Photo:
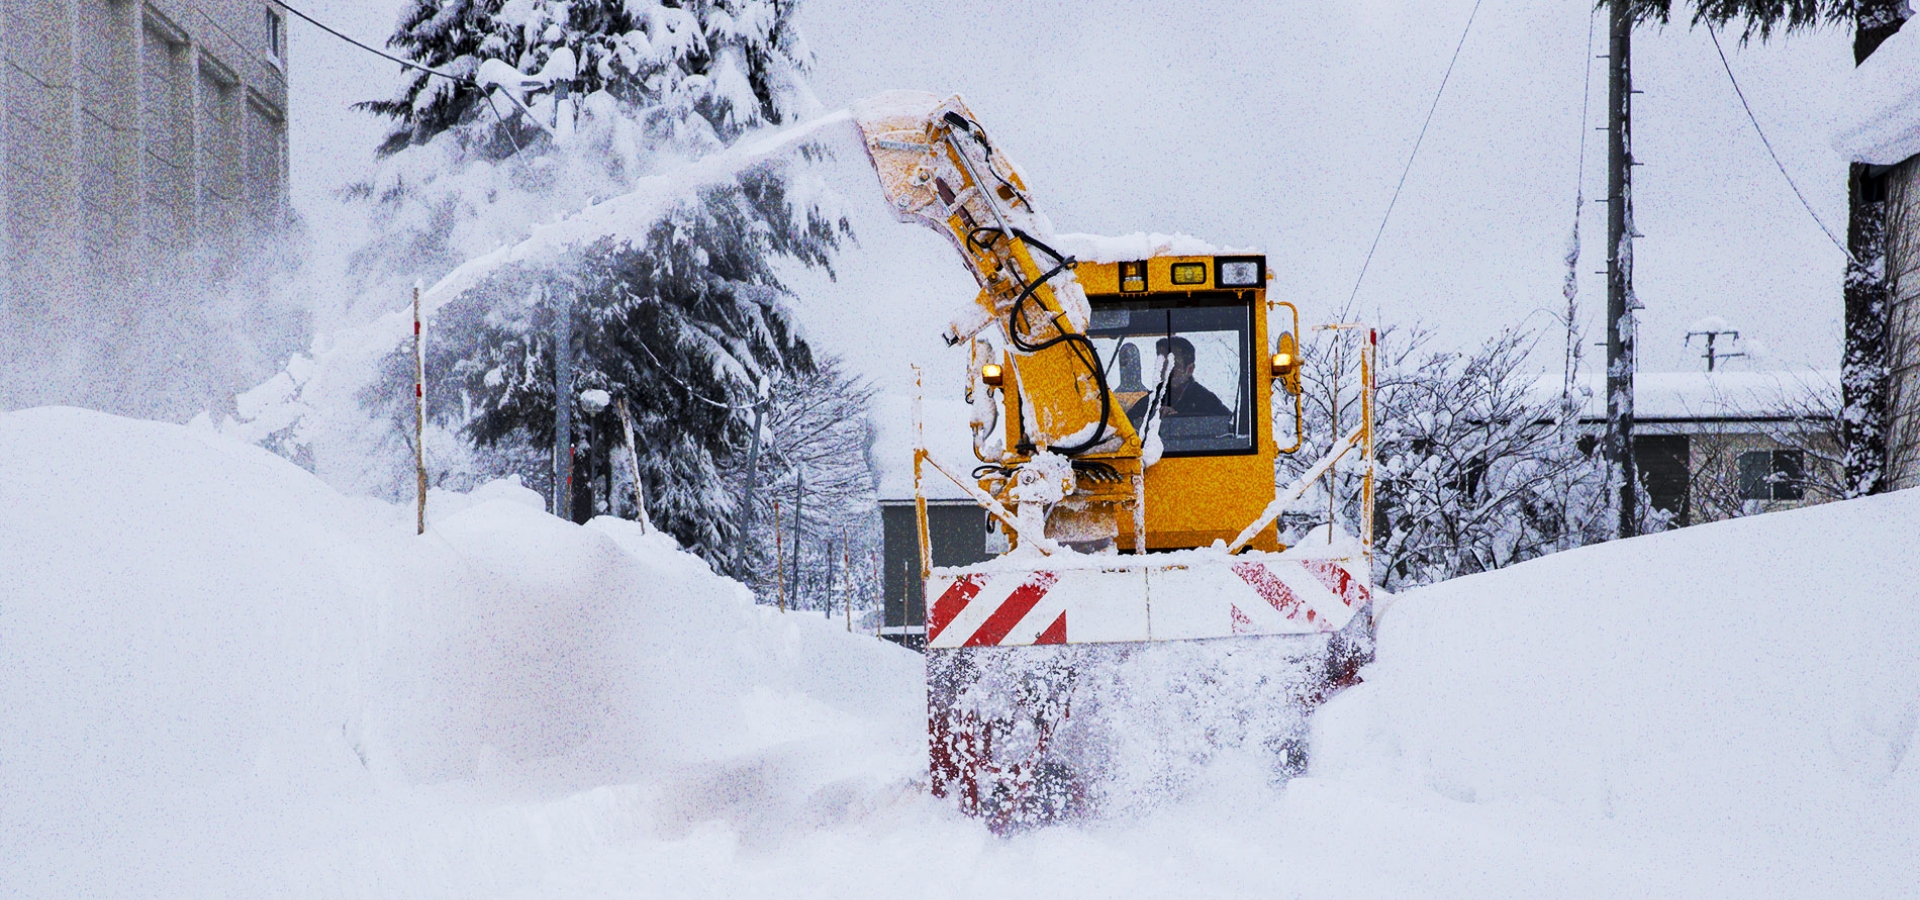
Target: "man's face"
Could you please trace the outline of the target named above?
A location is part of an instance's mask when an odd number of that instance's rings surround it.
[[[1192,361],[1182,362],[1179,353],[1174,353],[1173,358],[1173,364],[1169,374],[1169,388],[1177,391],[1183,389],[1192,379],[1194,365]]]

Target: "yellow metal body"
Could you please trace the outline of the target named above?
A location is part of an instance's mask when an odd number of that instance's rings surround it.
[[[1254,420],[1253,452],[1232,454],[1165,456],[1144,470],[1145,549],[1168,550],[1207,546],[1216,540],[1230,540],[1273,499],[1275,462],[1280,449],[1271,417],[1273,382],[1268,377],[1252,377]],[[1249,288],[1214,289],[1215,258],[1208,256],[1163,256],[1144,260],[1147,290],[1121,292],[1118,262],[1078,263],[1074,273],[1096,311],[1105,303],[1128,301],[1177,301],[1201,295],[1232,294],[1249,305],[1256,361],[1264,358],[1273,341],[1269,333],[1265,283]],[[1091,483],[1083,477],[1079,487],[1085,496],[1096,501],[1113,520],[1122,551],[1137,547],[1133,491],[1127,478],[1118,484]],[[1005,447],[1020,447],[1021,398],[1016,392],[1006,392]],[[1205,280],[1200,284],[1176,285],[1173,278],[1174,267],[1205,266]],[[1269,526],[1249,545],[1262,550],[1280,550],[1274,528]],[[1139,457],[1134,455],[1123,475],[1136,473]],[[1133,401],[1136,396],[1121,396],[1118,401]]]
[[[1264,282],[1221,288],[1212,256],[1165,256],[1126,262],[1133,276],[1123,285],[1118,262],[1078,262],[1057,257],[1045,244],[1047,225],[1034,209],[1023,177],[1004,153],[992,145],[961,98],[897,91],[856,103],[855,116],[887,200],[901,220],[940,230],[952,240],[980,288],[972,309],[947,327],[949,344],[978,339],[992,327],[1003,354],[999,373],[975,366],[973,385],[1000,397],[1002,441],[981,459],[991,467],[978,490],[1009,508],[1017,508],[1014,472],[1043,452],[1058,451],[1074,460],[1075,489],[1047,510],[1045,538],[1082,548],[1108,544],[1123,552],[1193,548],[1232,539],[1273,500],[1277,444],[1271,415],[1273,383],[1265,368],[1272,350]],[[1111,360],[1100,359],[1088,334],[1089,318],[1107,302],[1174,301],[1203,295],[1216,303],[1228,296],[1247,307],[1251,334],[1241,377],[1250,393],[1253,441],[1239,452],[1169,454],[1143,467],[1143,442],[1125,411],[1139,396],[1122,396],[1104,381]],[[1250,543],[1257,549],[1280,549],[1270,525]],[[1287,452],[1298,448],[1297,431],[1289,431]]]

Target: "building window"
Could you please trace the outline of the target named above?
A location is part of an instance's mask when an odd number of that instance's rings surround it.
[[[1799,450],[1746,451],[1738,456],[1740,495],[1743,500],[1800,500],[1804,498],[1804,452]]]
[[[283,59],[283,19],[273,9],[267,9],[266,14],[267,45],[270,57],[277,61]]]

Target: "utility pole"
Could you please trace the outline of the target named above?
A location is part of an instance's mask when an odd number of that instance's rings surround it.
[[[567,520],[572,521],[571,475],[572,471],[572,433],[571,306],[571,291],[565,291],[559,302],[555,304],[554,363],[554,396],[555,406],[553,460],[552,510],[555,515]]]
[[[1634,375],[1636,368],[1632,252],[1631,167],[1630,112],[1631,108],[1630,39],[1633,22],[1628,0],[1610,0],[1609,74],[1608,229],[1607,268],[1607,421],[1604,449],[1618,497],[1617,537],[1631,537],[1637,533],[1637,477],[1632,440]]]

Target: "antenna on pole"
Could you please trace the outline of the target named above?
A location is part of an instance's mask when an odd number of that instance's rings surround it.
[[[1716,348],[1716,338],[1723,335],[1729,335],[1735,341],[1741,340],[1739,330],[1709,324],[1704,327],[1697,323],[1695,328],[1700,330],[1687,331],[1682,346],[1690,346],[1691,337],[1704,336],[1705,350],[1703,356],[1707,362],[1707,372],[1715,372],[1717,360],[1749,356],[1745,351],[1727,352],[1719,352]]]

